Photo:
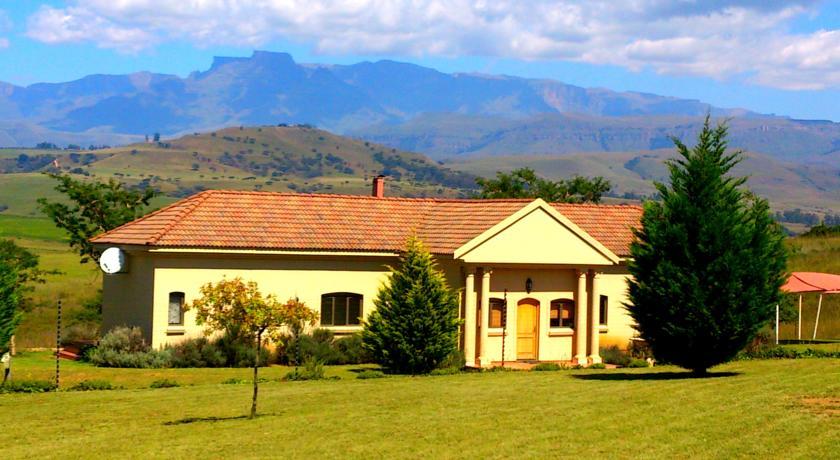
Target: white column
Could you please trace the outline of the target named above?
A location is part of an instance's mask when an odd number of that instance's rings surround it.
[[[602,361],[599,355],[599,343],[600,325],[599,314],[600,310],[599,273],[593,271],[590,272],[591,280],[591,295],[589,301],[590,306],[589,315],[590,324],[589,347],[590,352],[588,361],[592,364],[601,363]]]
[[[587,312],[586,271],[581,269],[576,271],[577,279],[577,288],[575,294],[575,330],[574,334],[575,338],[575,348],[574,363],[582,365],[587,364],[586,350],[587,344],[586,338],[587,322]]]
[[[479,366],[484,367],[490,367],[491,363],[489,355],[488,343],[489,313],[490,287],[491,269],[486,267],[483,272],[481,286],[481,329],[479,353]]]
[[[797,341],[801,341],[801,337],[802,315],[802,296],[800,293],[799,297],[798,312],[797,337]]]
[[[476,325],[476,297],[474,280],[475,278],[474,269],[470,268],[466,276],[465,285],[465,304],[464,352],[467,367],[474,367],[475,363]]]

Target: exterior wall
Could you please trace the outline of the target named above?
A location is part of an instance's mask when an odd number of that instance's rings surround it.
[[[627,281],[630,277],[625,265],[604,270],[599,279],[599,294],[608,296],[608,324],[606,328],[601,327],[600,345],[604,347],[615,345],[626,350],[631,338],[637,335],[632,326],[633,321],[623,305],[628,301],[627,294]]]
[[[128,272],[110,275],[103,275],[103,332],[115,327],[124,325],[139,326],[142,330],[148,343],[152,343],[152,320],[153,287],[155,284],[153,259],[147,252],[130,252],[128,256]]]
[[[395,257],[345,256],[341,257],[244,255],[218,254],[130,252],[128,273],[104,276],[103,301],[103,325],[105,329],[124,324],[141,326],[151,344],[156,347],[201,335],[202,331],[195,323],[195,311],[186,311],[183,327],[169,327],[168,322],[169,292],[185,292],[185,303],[193,301],[199,294],[199,288],[205,283],[238,276],[258,283],[264,293],[273,293],[281,299],[297,297],[316,311],[320,311],[321,295],[330,292],[351,292],[363,295],[362,313],[365,318],[374,309],[373,301],[388,272],[387,265],[396,263]],[[515,361],[517,356],[516,344],[517,302],[530,297],[539,303],[538,360],[569,361],[574,355],[574,328],[549,328],[550,302],[559,298],[574,299],[577,282],[574,267],[534,268],[517,265],[492,270],[489,296],[503,298],[507,289],[508,308],[505,347],[505,361]],[[633,333],[631,322],[622,305],[626,300],[626,271],[624,267],[600,268],[599,292],[609,297],[608,327],[601,327],[601,347],[613,344],[625,347]],[[463,290],[465,276],[468,271],[475,272],[477,267],[450,259],[438,258],[438,266],[445,273],[449,286],[456,290]],[[502,329],[488,329],[488,357],[493,361],[502,361]],[[478,319],[480,314],[481,270],[475,276],[474,296]],[[360,326],[329,327],[338,334],[357,332]],[[533,283],[532,293],[525,292],[525,282],[530,277]],[[461,292],[461,317],[465,318],[464,303],[466,293]],[[475,351],[479,350],[480,333],[476,332]],[[460,346],[464,348],[462,330]]]
[[[214,257],[162,255],[155,259],[154,314],[154,330],[152,343],[156,346],[177,341],[182,338],[200,335],[202,330],[195,324],[195,311],[187,311],[184,320],[184,335],[167,334],[168,293],[175,291],[185,292],[185,302],[190,302],[199,296],[199,289],[203,284],[227,278],[241,277],[245,280],[257,282],[264,294],[275,294],[280,300],[297,297],[314,310],[320,312],[321,295],[332,292],[350,292],[363,295],[362,314],[365,318],[374,307],[373,302],[379,286],[386,278],[386,264],[394,262],[386,258],[331,259],[300,259],[273,257],[232,258],[228,256]],[[360,330],[360,326],[329,327],[338,333],[348,333]]]

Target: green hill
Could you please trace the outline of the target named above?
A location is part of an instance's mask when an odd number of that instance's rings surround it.
[[[61,170],[80,177],[101,178],[114,177],[131,186],[150,186],[160,190],[171,199],[186,196],[204,189],[250,189],[257,190],[363,194],[369,191],[372,177],[381,173],[389,176],[387,194],[403,196],[465,196],[475,185],[474,177],[468,173],[456,172],[444,167],[422,155],[332,134],[322,130],[301,126],[265,126],[259,127],[227,128],[211,132],[186,135],[176,139],[142,143],[92,151],[9,149],[0,149],[0,207],[7,207],[5,214],[22,215],[36,215],[35,200],[42,196],[54,196],[52,180],[39,173],[53,169],[56,160]]]

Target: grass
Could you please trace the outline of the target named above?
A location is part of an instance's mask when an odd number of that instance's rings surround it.
[[[183,386],[196,385],[221,384],[227,381],[242,381],[250,384],[253,370],[249,368],[160,369],[123,369],[95,367],[87,363],[61,360],[61,387],[65,388],[86,381],[107,381],[115,385],[129,389],[148,388],[158,381],[165,380],[173,381]],[[52,380],[55,375],[55,356],[48,352],[23,352],[14,357],[13,366],[14,378],[18,380]],[[327,377],[338,377],[344,379],[356,379],[356,373],[373,368],[368,364],[358,366],[325,366]],[[260,370],[260,377],[271,380],[280,380],[294,367],[282,366],[272,366]]]
[[[222,385],[220,378],[241,370],[181,370],[174,380],[192,379],[193,386],[159,389],[141,389],[142,384],[126,385],[126,390],[0,396],[0,439],[6,458],[150,457],[165,456],[170,458],[221,457],[442,457],[505,458],[509,457],[704,458],[759,457],[770,458],[830,458],[840,450],[840,419],[836,412],[840,399],[840,360],[806,359],[737,362],[716,368],[717,378],[696,379],[675,368],[588,371],[471,373],[436,377],[393,377],[384,379],[263,383],[260,388],[260,417],[253,421],[243,419],[251,397],[248,385]],[[101,370],[111,372],[111,383],[122,385],[117,373],[144,379],[153,371]],[[80,363],[76,369],[65,365],[67,378],[85,368]],[[329,372],[350,372],[344,365]],[[280,374],[273,367],[262,375]]]

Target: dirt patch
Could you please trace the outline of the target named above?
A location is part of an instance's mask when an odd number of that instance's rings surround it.
[[[811,412],[821,415],[834,416],[840,417],[840,397],[806,397],[801,400],[802,405]]]

